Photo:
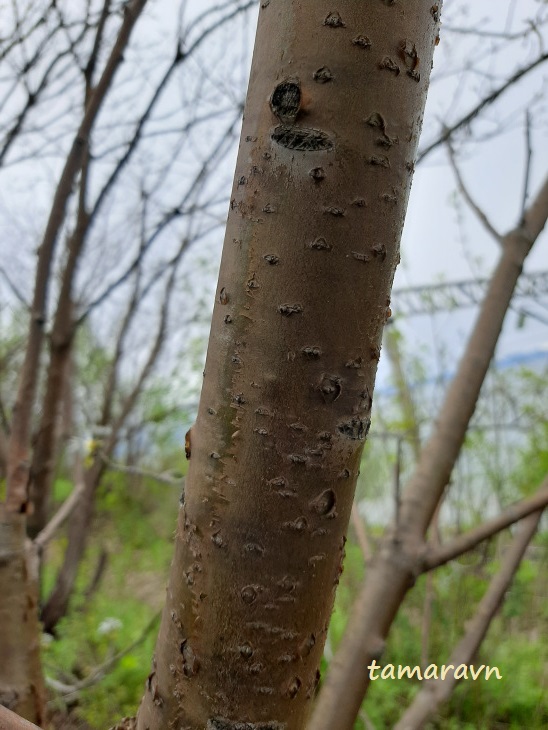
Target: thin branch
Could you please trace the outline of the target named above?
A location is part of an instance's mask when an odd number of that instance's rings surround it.
[[[80,326],[93,310],[103,303],[112,293],[128,280],[128,279],[141,264],[146,254],[150,249],[152,245],[165,228],[174,220],[191,214],[197,210],[194,205],[187,209],[185,207],[192,197],[197,195],[205,181],[212,164],[223,152],[225,144],[232,134],[235,127],[240,118],[240,113],[232,120],[224,134],[210,154],[203,163],[179,205],[171,210],[165,213],[145,242],[141,242],[137,255],[127,268],[115,281],[110,284],[93,300],[87,306],[76,321],[76,327]],[[200,239],[206,233],[202,233],[187,242],[188,246]],[[215,227],[221,225],[220,221]]]
[[[120,660],[130,653],[144,642],[152,631],[156,626],[161,616],[161,612],[157,612],[145,627],[139,637],[127,647],[114,655],[98,667],[91,671],[89,675],[77,683],[70,685],[59,681],[47,676],[45,678],[46,684],[52,689],[62,695],[63,699],[73,698],[83,690],[87,689],[99,683],[113,670]],[[0,724],[0,730],[3,730],[1,726]]]
[[[490,538],[506,528],[548,505],[548,478],[546,478],[537,492],[531,497],[518,502],[509,506],[498,515],[466,533],[461,535],[450,542],[436,548],[431,545],[427,545],[421,572],[427,572],[446,564],[474,548],[482,542]]]
[[[30,306],[28,302],[22,293],[16,285],[11,279],[4,267],[0,266],[0,275],[5,281],[8,287],[14,295],[24,308],[24,309],[28,311],[30,310]]]
[[[494,227],[485,213],[474,200],[465,184],[456,161],[454,151],[450,140],[447,140],[447,146],[449,158],[460,192],[480,222],[484,227],[497,242],[499,245],[502,244],[503,237]]]
[[[535,535],[543,511],[536,511],[523,520],[517,533],[503,558],[501,568],[492,579],[486,592],[481,600],[473,617],[466,625],[465,634],[454,649],[446,666],[456,668],[462,665],[468,666],[472,662],[488,631],[493,619],[499,610],[528,546]],[[394,730],[419,730],[443,702],[450,698],[458,681],[453,671],[442,679],[428,680],[415,697],[412,703],[394,727]],[[481,665],[474,670],[481,671],[486,665]]]
[[[50,542],[56,532],[71,515],[85,491],[85,483],[82,481],[76,485],[68,498],[64,501],[62,505],[47,525],[41,531],[34,540],[34,544],[40,551],[44,549],[46,545]]]
[[[443,132],[432,142],[420,151],[417,160],[417,164],[421,162],[435,149],[449,140],[456,131],[466,126],[476,118],[484,109],[492,104],[507,90],[514,84],[548,59],[548,53],[543,53],[529,65],[519,70],[513,75],[503,84],[483,99],[463,117],[452,125],[445,128]]]
[[[354,502],[351,513],[351,520],[358,543],[363,555],[365,562],[369,563],[373,556],[373,551],[369,537],[365,525],[364,521],[359,513],[356,503]]]
[[[93,84],[93,77],[101,47],[103,41],[105,26],[110,13],[111,0],[104,0],[95,36],[93,47],[84,71],[84,75],[86,84],[86,91],[91,91]]]
[[[521,211],[522,221],[525,214],[527,204],[529,196],[530,181],[531,173],[532,151],[531,128],[531,118],[530,111],[527,109],[525,117],[525,130],[526,152],[526,163],[524,179],[523,197],[522,202]]]
[[[179,487],[184,486],[185,476],[175,476],[171,471],[157,472],[134,466],[126,465],[112,461],[106,454],[100,452],[100,456],[108,469],[130,475],[153,479],[155,481],[161,483]]]
[[[134,0],[125,6],[124,18],[100,79],[91,95],[79,128],[75,136],[56,190],[42,242],[39,251],[27,347],[17,394],[10,443],[6,502],[10,511],[19,512],[26,501],[26,490],[28,478],[28,446],[30,434],[32,409],[34,404],[40,368],[39,364],[42,347],[52,264],[58,235],[65,219],[66,206],[71,195],[74,181],[81,167],[90,133],[107,94],[117,69],[121,62],[135,24],[148,0]]]
[[[476,37],[489,38],[511,41],[523,39],[532,33],[536,33],[538,29],[537,25],[532,20],[528,28],[522,31],[514,33],[509,33],[502,31],[496,32],[498,31],[481,30],[476,27],[466,27],[454,26],[444,23],[443,26],[443,33],[447,32],[462,35],[472,35]]]

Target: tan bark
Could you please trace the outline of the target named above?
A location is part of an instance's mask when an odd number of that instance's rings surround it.
[[[25,515],[6,514],[5,506],[0,504],[0,585],[3,591],[0,601],[0,706],[4,706],[24,717],[31,718],[40,723],[44,722],[44,689],[41,671],[39,644],[41,635],[38,620],[37,604],[38,600],[38,556],[35,548],[25,537]]]
[[[516,536],[505,554],[501,568],[493,578],[486,593],[481,601],[473,618],[468,622],[465,634],[453,652],[446,666],[452,665],[456,668],[460,665],[471,665],[494,617],[502,604],[516,572],[528,546],[535,534],[542,514],[542,509],[525,518],[520,525]],[[420,730],[442,703],[450,698],[458,681],[454,676],[454,672],[450,672],[443,680],[427,680],[424,686],[415,697],[412,703],[395,726],[393,730]]]
[[[322,0],[262,4],[199,413],[191,438],[191,456],[185,503],[180,512],[171,577],[153,667],[138,717],[139,729],[173,727],[215,730],[294,730],[304,727],[319,678],[318,669],[339,575],[359,462],[369,423],[373,387],[407,199],[437,28],[430,2],[415,0],[403,6],[342,0],[336,8]]]
[[[388,531],[376,555],[349,619],[347,630],[330,670],[316,706],[309,730],[327,730],[335,726],[341,730],[350,730],[369,685],[368,665],[380,658],[392,622],[407,592],[420,574],[425,535],[446,486],[459,453],[499,336],[507,309],[527,255],[543,229],[548,215],[548,178],[526,212],[522,224],[503,237],[503,252],[494,273],[475,326],[455,377],[449,388],[433,433],[422,450],[420,460],[403,494],[398,533]]]
[[[5,707],[0,704],[0,730],[40,730],[39,727],[25,720]]]

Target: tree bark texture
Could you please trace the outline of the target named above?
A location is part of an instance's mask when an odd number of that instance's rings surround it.
[[[191,434],[191,456],[185,503],[180,510],[170,582],[152,670],[138,716],[139,729],[295,730],[305,725],[319,679],[318,669],[343,559],[345,538],[362,450],[369,427],[373,388],[399,247],[438,25],[431,1],[415,0],[405,3],[340,1],[337,5],[319,0],[275,1],[262,3],[198,417]]]
[[[0,706],[0,730],[40,730],[39,727],[25,720],[16,714],[1,705]]]
[[[456,375],[449,388],[434,430],[421,452],[421,457],[403,493],[398,525],[392,526],[381,542],[349,618],[348,626],[338,651],[329,668],[329,673],[315,708],[310,730],[350,730],[370,683],[368,665],[381,657],[391,625],[407,592],[423,570],[425,551],[425,535],[458,457],[501,331],[507,310],[527,256],[544,227],[548,216],[548,178],[524,215],[522,224],[504,236],[502,252]]]
[[[19,715],[40,724],[44,722],[44,691],[39,650],[40,632],[37,609],[38,595],[38,557],[33,545],[25,537],[25,515],[6,514],[4,506],[0,504],[0,586],[12,587],[4,593],[0,602],[0,705],[12,710]]]
[[[491,581],[488,589],[480,603],[474,617],[468,622],[465,634],[454,650],[447,664],[456,667],[463,664],[470,665],[487,633],[492,621],[502,604],[527,548],[535,534],[542,515],[542,509],[525,518],[520,524],[516,535],[507,550],[500,569]],[[444,679],[428,680],[415,697],[412,703],[395,726],[393,730],[420,730],[436,711],[441,704],[449,700],[458,681],[452,671]]]

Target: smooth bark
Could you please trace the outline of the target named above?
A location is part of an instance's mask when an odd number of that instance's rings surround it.
[[[198,730],[295,730],[305,725],[319,678],[318,669],[341,566],[360,457],[369,425],[372,393],[405,212],[437,28],[429,3],[416,0],[407,4],[339,2],[336,13],[330,3],[308,0],[262,4],[199,412],[191,437],[191,457],[184,505],[180,511],[169,587],[153,665],[136,723],[141,730],[177,727]]]
[[[543,229],[548,215],[548,178],[524,215],[523,223],[503,237],[503,252],[493,275],[476,323],[454,379],[449,388],[433,433],[421,451],[421,458],[403,494],[398,531],[389,530],[372,564],[349,619],[346,632],[333,662],[316,706],[309,730],[351,729],[370,683],[368,665],[380,658],[393,620],[406,594],[420,573],[426,533],[459,454],[502,328],[505,316],[526,257]]]
[[[40,723],[44,722],[44,691],[40,659],[40,628],[38,622],[38,556],[35,547],[25,537],[25,515],[6,514],[5,506],[0,504],[0,585],[3,590],[0,601],[0,704],[24,717],[30,717]]]
[[[0,730],[40,730],[40,728],[17,715],[5,707],[0,704]]]

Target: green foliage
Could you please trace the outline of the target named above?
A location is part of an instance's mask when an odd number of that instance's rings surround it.
[[[548,661],[548,644],[542,637],[548,636],[548,612],[545,598],[548,588],[548,578],[546,545],[548,534],[539,534],[531,546],[530,557],[520,567],[500,615],[495,619],[475,661],[476,666],[483,664],[499,668],[503,679],[462,680],[448,705],[440,708],[439,714],[428,727],[441,730],[471,728],[489,730],[497,728],[540,730],[548,724],[548,705],[546,701],[546,668]],[[480,550],[436,571],[434,581],[433,619],[430,635],[429,662],[440,666],[448,661],[452,649],[462,636],[467,620],[473,615],[491,577],[500,565],[495,556],[509,543],[509,535],[501,536],[499,546],[494,540],[487,553]],[[421,631],[427,580],[423,577],[409,594],[394,623],[381,665],[421,665]],[[379,679],[373,683],[363,709],[374,728],[392,727],[423,684],[416,678],[400,680]],[[349,541],[343,574],[330,627],[328,649],[330,657],[343,635],[349,610],[357,595],[364,564],[360,549]],[[366,722],[361,718],[355,723],[355,730],[366,730]],[[322,674],[328,671],[328,661],[324,658]]]
[[[138,640],[143,639],[120,659],[101,680],[82,690],[76,696],[60,697],[55,694],[54,705],[59,711],[71,706],[73,718],[99,730],[112,725],[118,718],[134,714],[139,703],[150,668],[158,622],[150,623],[159,613],[164,599],[168,568],[172,555],[172,537],[175,529],[179,492],[174,486],[159,483],[151,479],[139,479],[110,471],[103,481],[98,498],[91,545],[78,576],[77,589],[69,615],[59,623],[57,637],[45,644],[43,657],[46,674],[70,686],[89,677],[119,652],[123,652]],[[51,545],[50,556],[43,578],[44,595],[50,590],[66,544],[66,538],[61,536]],[[96,568],[100,552],[104,548],[109,553],[107,568],[99,588],[90,599],[85,597]],[[57,479],[55,494],[64,498],[70,489],[70,483]]]

